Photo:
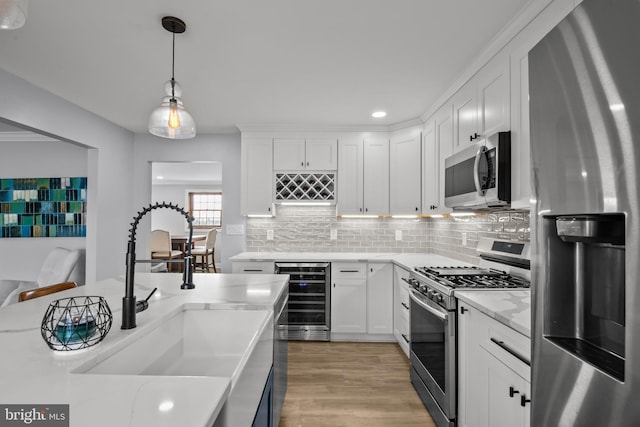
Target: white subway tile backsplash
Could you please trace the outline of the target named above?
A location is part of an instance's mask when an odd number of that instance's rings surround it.
[[[528,241],[530,236],[529,211],[513,211],[483,214],[472,216],[436,218],[404,219],[383,218],[379,219],[347,219],[337,218],[335,206],[304,207],[280,206],[276,218],[248,218],[246,227],[247,251],[266,252],[394,252],[410,253],[432,252],[471,263],[478,263],[475,253],[479,237],[489,237],[513,240]],[[274,230],[274,240],[266,240],[266,230]],[[337,239],[330,240],[330,229],[337,229]],[[402,240],[395,240],[395,230],[402,230]],[[466,233],[466,246],[462,245],[462,232]]]

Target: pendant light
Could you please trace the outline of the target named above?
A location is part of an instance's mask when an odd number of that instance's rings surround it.
[[[175,139],[187,139],[195,137],[196,133],[196,128],[195,123],[192,117],[184,108],[182,100],[182,89],[174,77],[175,59],[175,33],[179,34],[185,32],[186,28],[186,24],[178,18],[168,16],[162,18],[162,26],[168,31],[172,33],[173,40],[172,49],[172,74],[171,79],[165,85],[165,91],[166,95],[163,99],[161,105],[152,112],[148,122],[148,129],[151,134],[164,138]]]
[[[28,0],[0,0],[0,30],[11,30],[20,28],[25,24],[27,16],[27,4]]]

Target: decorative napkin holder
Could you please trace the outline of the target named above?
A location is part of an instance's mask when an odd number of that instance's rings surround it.
[[[110,330],[113,318],[112,313],[105,299],[99,296],[84,296],[80,297],[72,297],[55,300],[49,306],[43,318],[41,326],[41,335],[51,350],[64,351],[78,350],[92,346],[102,341]]]

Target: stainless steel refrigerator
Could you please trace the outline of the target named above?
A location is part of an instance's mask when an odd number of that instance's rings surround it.
[[[531,124],[532,188],[535,201],[532,210],[532,280],[533,299],[532,426],[640,426],[640,420],[640,161],[640,2],[636,0],[585,0],[529,53],[529,81]]]

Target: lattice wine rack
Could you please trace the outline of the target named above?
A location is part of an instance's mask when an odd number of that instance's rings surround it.
[[[335,201],[335,173],[293,173],[289,174],[283,173],[276,173],[275,201]]]

